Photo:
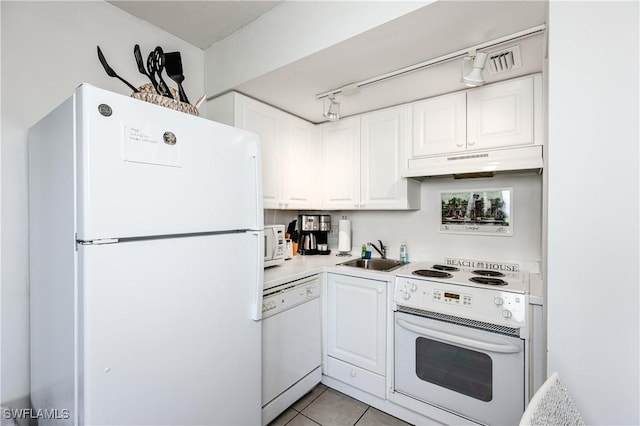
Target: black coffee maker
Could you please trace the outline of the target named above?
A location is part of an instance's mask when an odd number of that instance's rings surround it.
[[[298,220],[300,235],[300,239],[298,249],[299,254],[304,255],[313,255],[317,254],[317,239],[316,234],[319,230],[319,215],[299,215]]]
[[[328,248],[328,234],[331,229],[331,215],[299,215],[298,219],[300,234],[300,239],[298,247],[298,253],[302,255],[331,254]]]

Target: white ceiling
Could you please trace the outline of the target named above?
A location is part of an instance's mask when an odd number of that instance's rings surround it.
[[[324,121],[322,100],[314,98],[317,94],[466,48],[545,23],[547,14],[547,0],[465,1],[441,0],[324,50],[233,88],[250,96],[316,123]],[[276,6],[280,2],[258,1],[110,1],[115,5],[172,33],[190,43],[200,47],[206,47]],[[337,95],[342,115],[347,116],[458,90],[465,88],[461,82],[462,59],[457,59],[400,77],[370,85],[351,95]],[[484,50],[488,53],[508,46],[520,45],[522,56],[522,68],[502,74],[490,75],[484,72],[487,83],[542,71],[546,45],[544,33]]]
[[[174,35],[203,50],[237,30],[278,5],[282,1],[220,1],[216,0],[200,1],[150,1],[108,0],[108,2],[129,13],[157,26]]]

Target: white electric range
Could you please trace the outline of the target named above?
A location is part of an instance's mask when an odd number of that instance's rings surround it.
[[[394,298],[395,305],[452,315],[493,324],[514,327],[526,332],[527,320],[526,315],[529,290],[529,274],[518,272],[516,265],[487,262],[457,261],[450,260],[442,263],[422,262],[412,264],[397,275]]]
[[[442,262],[421,262],[410,264],[397,272],[394,293],[394,368],[393,391],[389,399],[414,410],[422,403],[479,424],[517,424],[528,400],[529,330],[529,309],[530,275],[520,271],[519,265],[493,262],[446,259]]]

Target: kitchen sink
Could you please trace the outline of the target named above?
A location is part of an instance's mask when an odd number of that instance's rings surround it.
[[[371,270],[388,272],[398,268],[403,265],[399,260],[387,259],[381,259],[377,258],[375,259],[355,259],[344,262],[337,265],[340,266],[347,266]]]

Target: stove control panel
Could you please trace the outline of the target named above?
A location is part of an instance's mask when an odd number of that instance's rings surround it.
[[[438,289],[433,290],[433,301],[436,302],[450,304],[456,306],[461,306],[471,308],[472,306],[472,295],[458,292],[455,292]]]
[[[528,300],[525,294],[514,293],[497,290],[472,287],[411,278],[397,277],[395,282],[394,301],[396,306],[402,306],[466,318],[489,323],[517,328],[523,327],[527,325]]]

